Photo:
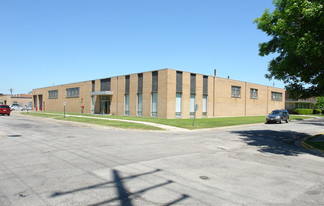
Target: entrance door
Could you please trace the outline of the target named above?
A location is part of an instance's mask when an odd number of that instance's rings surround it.
[[[38,95],[39,105],[39,111],[43,111],[43,107],[42,103],[43,99],[42,101],[42,95]]]
[[[109,96],[101,96],[100,99],[100,113],[103,114],[110,114],[110,100]]]

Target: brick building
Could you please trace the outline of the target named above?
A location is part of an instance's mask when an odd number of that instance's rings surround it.
[[[265,115],[275,109],[285,109],[285,90],[277,88],[250,83],[211,76],[169,69],[160,70],[140,73],[107,78],[49,87],[36,89],[33,90],[33,106],[34,110],[52,111],[63,112],[63,105],[66,105],[66,112],[79,113],[123,115],[168,118],[189,118],[194,115],[194,105],[198,104],[199,108],[196,112],[196,117],[234,116]]]
[[[32,105],[32,95],[30,94],[24,94],[6,95],[0,94],[0,104],[10,105],[14,104],[18,104],[21,107],[27,106],[26,105],[31,107]]]

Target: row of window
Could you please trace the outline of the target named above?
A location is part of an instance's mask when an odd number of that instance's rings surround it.
[[[176,106],[175,111],[176,117],[181,117],[182,113],[182,93],[176,93]],[[157,115],[158,94],[154,92],[152,95],[151,100],[152,98],[151,116],[156,117]],[[142,98],[142,94],[140,93],[138,94],[137,95],[137,114],[138,116],[142,116],[143,107]],[[195,110],[195,94],[191,94],[190,97],[190,116],[194,116]],[[207,114],[207,95],[203,95],[202,113],[205,117]],[[129,94],[125,94],[125,115],[129,115],[129,103],[130,105],[129,98]]]
[[[79,97],[79,87],[75,88],[70,88],[66,89],[66,97]],[[48,91],[48,98],[51,99],[57,99],[58,97],[58,90],[50,90],[52,91]]]
[[[231,89],[231,96],[235,98],[240,98],[241,96],[241,87],[237,86],[232,86]],[[271,92],[271,97],[272,101],[282,101],[282,93],[276,92]],[[251,88],[250,91],[250,98],[253,99],[258,99],[258,89]]]
[[[155,91],[153,94],[152,92],[152,102],[151,115],[154,117],[158,116],[157,115],[157,107],[158,95]],[[139,93],[137,95],[137,114],[138,116],[142,116],[143,106],[142,99],[142,95],[143,94]],[[129,115],[129,94],[125,94],[125,115]]]

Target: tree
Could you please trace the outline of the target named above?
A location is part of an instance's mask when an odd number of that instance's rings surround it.
[[[317,104],[316,102],[314,106],[319,109],[324,109],[324,96],[320,97],[317,98]]]
[[[257,28],[265,32],[267,35],[273,37],[270,41],[259,44],[259,55],[263,56],[271,54],[278,54],[275,58],[270,61],[268,68],[269,73],[264,76],[270,80],[274,78],[282,81],[287,84],[286,88],[289,92],[292,98],[301,99],[311,97],[324,95],[324,5],[324,0],[274,0],[275,10],[271,13],[267,8],[261,17],[254,20],[257,24]]]

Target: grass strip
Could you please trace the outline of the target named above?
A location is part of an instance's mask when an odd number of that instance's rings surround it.
[[[307,140],[304,142],[308,145],[312,146],[314,148],[324,151],[324,142],[313,142],[309,140]]]
[[[54,115],[49,114],[45,114],[40,112],[30,112],[27,114],[27,112],[23,112],[20,114],[26,115],[55,119],[60,120],[77,122],[93,124],[112,127],[128,129],[148,130],[164,130],[161,128],[152,126],[138,123],[126,122],[117,121],[100,119],[85,118],[79,117],[74,117],[68,116],[64,117],[60,115],[60,116],[53,114]]]
[[[232,117],[228,117],[206,118],[201,118],[195,119],[195,125],[192,127],[193,119],[167,119],[163,118],[143,117],[120,116],[106,115],[94,115],[88,114],[66,113],[72,115],[81,115],[86,116],[106,118],[119,119],[130,120],[150,122],[172,126],[189,129],[195,129],[212,128],[229,126],[249,124],[264,123],[266,119],[266,116],[252,116]],[[303,116],[295,115],[290,115],[290,120],[300,120],[312,118],[312,117]],[[47,113],[60,114],[62,115],[64,113],[52,112],[45,112]]]

